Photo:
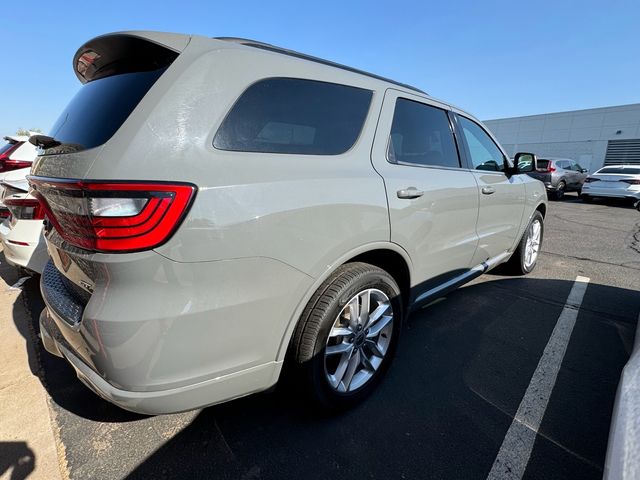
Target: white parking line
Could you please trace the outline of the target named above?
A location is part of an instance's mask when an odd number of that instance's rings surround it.
[[[578,276],[573,286],[544,351],[514,418],[509,428],[490,472],[487,478],[491,480],[522,479],[530,458],[536,436],[546,409],[576,321],[577,316],[590,278]]]

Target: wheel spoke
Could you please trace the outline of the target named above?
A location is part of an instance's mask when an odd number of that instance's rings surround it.
[[[349,352],[353,349],[353,345],[349,343],[340,343],[336,345],[327,346],[325,351],[327,356],[328,355],[332,355],[341,354]]]
[[[358,322],[361,325],[365,325],[368,321],[370,305],[370,290],[365,290],[360,296],[360,308]]]
[[[348,366],[341,381],[342,386],[344,391],[348,391],[351,383],[361,361],[361,352],[357,349],[352,355],[348,362]]]
[[[338,326],[332,328],[329,334],[329,337],[345,336],[349,336],[353,334],[353,330],[348,327]]]
[[[350,301],[348,305],[349,319],[349,327],[355,331],[357,326],[360,313],[360,308],[358,298],[357,296]]]
[[[365,343],[370,349],[374,355],[380,358],[383,358],[385,353],[379,348],[378,343],[372,340],[367,339]]]
[[[369,333],[367,334],[367,338],[370,339],[376,338],[385,327],[390,324],[393,319],[393,315],[383,315],[374,325],[369,328]]]
[[[371,372],[375,372],[376,369],[367,356],[364,352],[365,351],[361,351],[361,362],[364,368]]]
[[[386,302],[381,302],[378,306],[368,317],[368,321],[366,322],[365,327],[372,327],[383,315],[390,307],[390,303]]]
[[[329,380],[331,385],[334,389],[338,389],[341,383],[346,371],[353,353],[353,350],[350,351],[345,353],[344,352],[342,357],[339,362],[337,369],[333,375],[328,375]]]

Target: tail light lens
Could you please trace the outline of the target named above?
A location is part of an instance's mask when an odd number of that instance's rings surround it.
[[[0,173],[19,169],[24,168],[31,167],[32,163],[31,161],[16,160],[8,159],[0,159]]]
[[[631,185],[640,185],[640,179],[625,179],[620,181],[627,183]]]
[[[0,173],[6,172],[22,168],[30,167],[33,163],[31,161],[15,160],[10,159],[10,156],[25,142],[16,142],[10,146],[10,147],[0,154]]]
[[[196,186],[189,184],[179,183],[139,182],[123,182],[63,181],[38,177],[29,177],[29,182],[33,189],[34,195],[41,201],[47,216],[60,235],[68,242],[81,248],[98,252],[118,253],[148,250],[156,247],[167,241],[177,228],[184,217],[195,196]]]
[[[4,202],[13,219],[20,220],[44,220],[45,216],[45,212],[44,209],[38,200],[34,199],[9,199],[5,198]]]
[[[556,168],[550,163],[545,167],[537,168],[536,170],[539,172],[543,172],[548,173],[557,171],[556,170]]]

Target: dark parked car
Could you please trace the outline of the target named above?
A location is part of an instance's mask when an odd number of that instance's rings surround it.
[[[537,179],[544,183],[549,197],[558,200],[562,199],[566,191],[576,191],[581,195],[582,186],[589,172],[572,159],[552,158],[539,158],[537,162],[537,167],[535,171],[527,174]]]

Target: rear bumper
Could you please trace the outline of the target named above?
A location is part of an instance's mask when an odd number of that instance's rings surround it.
[[[41,274],[45,265],[48,260],[48,255],[45,242],[41,234],[42,228],[42,221],[35,221],[27,220],[18,222],[12,228],[7,220],[0,225],[0,241],[2,242],[4,254],[8,263],[13,266],[19,266],[35,272]]]
[[[102,397],[128,410],[148,414],[171,413],[199,408],[270,388],[277,380],[282,364],[279,353],[285,332],[300,299],[311,283],[311,278],[286,265],[271,259],[251,258],[217,262],[185,263],[174,262],[153,252],[132,255],[124,262],[124,257],[114,255],[100,263],[94,261],[94,267],[104,273],[104,279],[98,278],[88,301],[78,297],[78,292],[70,290],[60,271],[50,263],[41,278],[41,286],[47,307],[41,317],[42,340],[47,350],[66,359],[88,387]]]
[[[153,415],[180,412],[219,403],[267,389],[277,381],[282,364],[281,362],[272,362],[184,387],[148,392],[129,391],[115,387],[88,366],[77,356],[60,335],[49,311],[45,308],[40,317],[40,328],[43,345],[48,352],[65,359],[74,369],[79,380],[100,397],[127,410],[144,414]]]
[[[584,184],[582,188],[582,194],[595,197],[622,198],[640,200],[640,185],[625,189],[612,189],[593,187],[588,184]]]

